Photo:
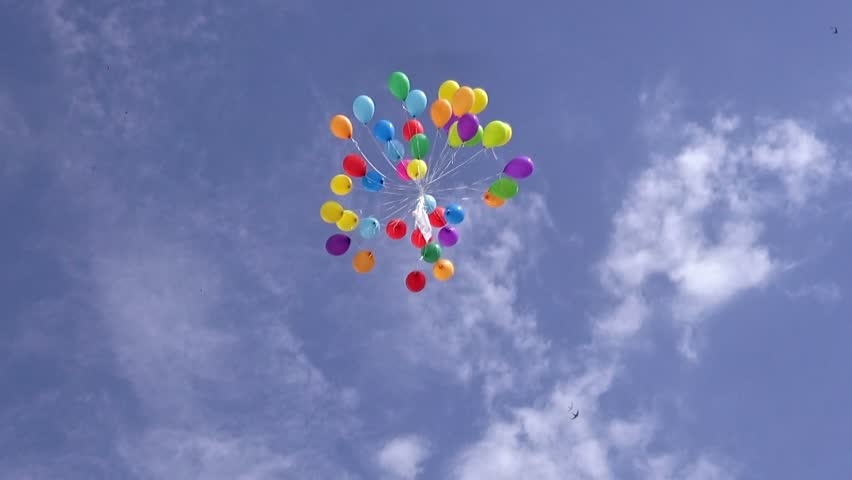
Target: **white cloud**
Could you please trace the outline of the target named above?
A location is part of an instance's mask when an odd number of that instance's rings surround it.
[[[401,480],[413,480],[418,477],[421,470],[421,464],[429,455],[430,450],[427,442],[422,438],[416,435],[402,435],[394,438],[386,443],[382,449],[378,452],[377,461],[380,467],[395,478]]]

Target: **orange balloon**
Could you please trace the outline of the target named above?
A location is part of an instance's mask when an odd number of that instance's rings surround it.
[[[485,203],[490,207],[494,208],[498,208],[502,206],[505,202],[505,200],[498,197],[494,195],[489,192],[486,192],[483,197]]]
[[[432,120],[436,127],[437,128],[442,128],[451,118],[453,111],[450,101],[441,98],[434,101],[430,111]]]
[[[453,114],[460,116],[470,111],[475,101],[475,94],[472,88],[467,86],[463,86],[456,91],[452,99],[452,106]]]
[[[354,270],[359,273],[366,273],[370,272],[373,268],[375,264],[375,259],[374,255],[371,251],[367,250],[363,250],[356,253],[353,258],[352,263]]]
[[[345,115],[339,114],[333,117],[330,122],[330,131],[337,137],[343,139],[352,139],[353,127],[351,121]]]

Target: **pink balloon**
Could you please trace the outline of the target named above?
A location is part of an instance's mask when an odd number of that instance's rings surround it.
[[[412,180],[407,172],[407,168],[411,160],[405,159],[399,162],[396,167],[396,170],[400,178],[404,181],[410,181]]]

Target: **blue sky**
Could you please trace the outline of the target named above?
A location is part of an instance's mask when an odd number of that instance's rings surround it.
[[[852,210],[849,130],[852,126],[849,9],[840,2],[750,3],[508,3],[400,2],[144,1],[134,2],[6,1],[0,21],[0,302],[3,314],[0,335],[0,470],[2,478],[129,479],[713,479],[847,478],[852,471],[850,312]],[[332,229],[318,218],[319,205],[332,196],[327,183],[350,148],[327,131],[332,114],[349,114],[354,96],[367,93],[396,123],[403,118],[384,85],[393,70],[403,70],[432,100],[446,78],[487,89],[491,101],[482,118],[510,121],[514,135],[500,156],[530,155],[538,168],[510,203],[495,211],[468,199],[461,243],[451,249],[457,276],[411,296],[401,280],[416,262],[411,247],[376,239],[377,268],[363,277],[322,248]]]

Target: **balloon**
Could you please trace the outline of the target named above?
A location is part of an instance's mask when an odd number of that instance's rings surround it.
[[[490,207],[494,208],[498,208],[502,206],[506,201],[494,195],[490,192],[486,192],[483,197],[485,203]]]
[[[488,123],[484,129],[482,141],[483,146],[487,148],[492,148],[501,144],[508,136],[508,126],[503,122],[494,120]]]
[[[362,123],[366,125],[373,117],[375,110],[375,106],[373,101],[368,95],[359,95],[353,102],[353,113],[356,119],[357,119]]]
[[[371,251],[367,250],[363,250],[356,253],[353,257],[352,262],[353,268],[356,272],[361,273],[366,273],[370,272],[373,268],[375,264],[375,259],[374,255]]]
[[[447,221],[445,217],[445,209],[442,207],[436,207],[428,216],[430,224],[431,225],[436,228],[440,228],[446,225]]]
[[[357,227],[359,219],[356,213],[350,210],[344,210],[341,217],[336,223],[337,226],[340,230],[348,232],[353,230]]]
[[[393,139],[395,135],[395,129],[393,125],[390,121],[386,120],[380,120],[374,125],[373,132],[375,137],[379,140],[383,142],[387,142]]]
[[[463,86],[456,91],[453,96],[451,101],[453,112],[457,117],[469,112],[473,104],[475,97],[473,90],[469,87]]]
[[[422,133],[418,133],[411,138],[409,145],[413,157],[419,159],[425,159],[429,151],[430,143],[428,137]]]
[[[329,254],[335,256],[343,255],[349,249],[351,242],[350,237],[344,234],[335,233],[329,237],[326,242],[326,249]]]
[[[376,171],[369,171],[362,179],[362,187],[366,190],[372,192],[377,192],[382,190],[384,185],[385,180],[383,176]]]
[[[428,243],[419,228],[415,228],[412,233],[411,238],[411,242],[414,247],[421,249]]]
[[[352,187],[352,182],[351,178],[347,176],[342,174],[338,174],[333,177],[330,182],[330,187],[333,193],[337,195],[342,196],[347,195],[351,191]]]
[[[465,142],[471,139],[476,135],[479,128],[479,121],[475,114],[466,113],[460,117],[457,123],[457,129],[458,135],[462,142]]]
[[[375,237],[378,232],[380,228],[380,223],[376,218],[372,217],[368,217],[360,221],[358,228],[360,236],[365,239],[370,239]]]
[[[327,201],[321,206],[320,215],[323,221],[330,224],[335,223],[340,219],[342,215],[344,210],[341,204],[335,201]]]
[[[446,281],[450,279],[454,274],[454,266],[450,260],[444,259],[440,259],[433,265],[433,274],[436,279],[440,281]]]
[[[332,117],[330,124],[330,130],[335,136],[341,139],[352,139],[353,129],[350,119],[343,115],[339,114]]]
[[[353,177],[362,177],[366,175],[367,171],[367,164],[364,158],[357,154],[352,153],[343,158],[343,170],[349,175]]]
[[[438,244],[434,243],[429,243],[421,249],[421,255],[424,261],[428,263],[435,263],[441,256],[441,248]]]
[[[474,98],[473,105],[470,110],[470,113],[475,114],[482,112],[486,107],[488,103],[488,96],[485,90],[481,88],[473,88]]]
[[[452,116],[452,107],[450,101],[442,98],[433,102],[430,112],[432,120],[436,128],[441,128],[445,126]]]
[[[475,136],[471,139],[463,143],[464,146],[474,146],[481,143],[483,132],[483,127],[480,125],[477,130],[477,132]]]
[[[412,118],[405,123],[403,127],[403,136],[406,141],[410,141],[410,140],[414,135],[422,133],[425,131],[423,125],[416,119]]]
[[[398,176],[404,181],[411,181],[412,179],[407,172],[407,168],[411,161],[411,160],[406,159],[401,161],[397,164],[396,169]]]
[[[506,126],[507,130],[507,134],[506,138],[499,146],[505,145],[506,144],[511,140],[512,136],[512,129],[511,125],[505,122],[503,122]]]
[[[458,122],[454,122],[450,128],[448,134],[448,142],[451,147],[456,148],[460,147],[463,143],[458,133],[458,129],[457,128]]]
[[[386,232],[389,237],[394,240],[398,240],[402,238],[406,235],[407,231],[407,226],[403,219],[394,219],[389,222],[386,227]]]
[[[411,271],[407,276],[405,282],[407,288],[412,292],[416,293],[421,291],[425,288],[426,282],[426,276],[420,271]]]
[[[503,173],[510,177],[517,179],[523,179],[528,177],[534,172],[534,165],[532,160],[528,157],[515,157],[504,166]]]
[[[419,159],[414,159],[408,164],[407,169],[408,176],[413,180],[419,180],[423,178],[426,174],[428,170],[427,164],[423,160]]]
[[[460,87],[459,83],[454,80],[445,80],[440,86],[438,95],[440,99],[444,99],[450,102],[456,92]]]
[[[444,226],[439,232],[438,237],[438,241],[441,246],[447,247],[451,247],[458,243],[459,239],[459,233],[454,227],[450,226]]]
[[[501,177],[494,181],[490,187],[489,192],[498,197],[504,200],[512,199],[518,192],[518,185],[513,179],[506,177]]]
[[[407,76],[403,72],[396,71],[391,74],[388,80],[388,87],[391,93],[399,100],[404,101],[409,94],[410,86],[410,82]]]
[[[460,205],[456,204],[451,204],[446,206],[445,211],[445,216],[448,223],[453,224],[460,224],[464,220],[465,214],[463,209]]]
[[[386,154],[390,160],[395,161],[399,160],[403,157],[405,150],[404,144],[400,140],[394,139],[385,144],[385,148]]]
[[[457,116],[453,115],[452,115],[445,125],[442,128],[444,129],[445,133],[449,133],[451,127],[457,122],[458,118]]]
[[[424,197],[424,205],[426,213],[430,214],[436,209],[437,205],[436,199],[432,195],[426,194]]]
[[[405,99],[405,105],[408,112],[412,117],[416,117],[422,114],[425,110],[428,103],[426,94],[421,90],[416,90],[411,91]]]

